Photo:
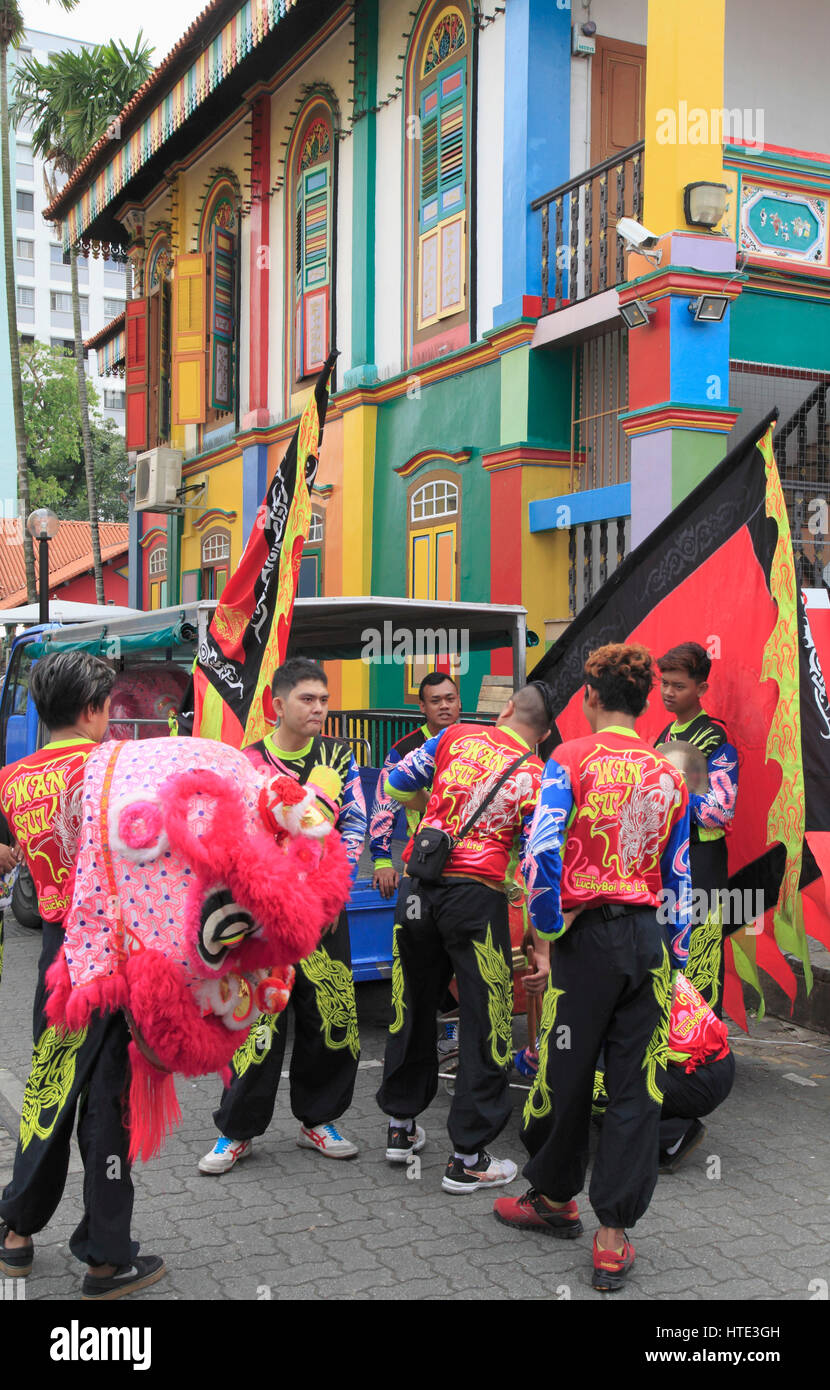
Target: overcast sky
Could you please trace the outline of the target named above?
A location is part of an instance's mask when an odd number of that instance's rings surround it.
[[[54,3],[50,4],[45,0],[22,0],[22,8],[27,27],[44,32],[94,42],[105,42],[112,38],[133,42],[140,26],[147,41],[155,47],[154,61],[157,65],[167,54],[187,28],[206,6],[207,0],[159,0],[142,0],[139,5],[112,4],[112,0],[80,0],[75,9],[67,12]]]

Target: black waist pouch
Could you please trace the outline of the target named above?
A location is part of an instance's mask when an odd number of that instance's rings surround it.
[[[419,828],[414,835],[412,849],[406,870],[409,875],[429,883],[439,882],[455,842],[446,831],[428,826]]]

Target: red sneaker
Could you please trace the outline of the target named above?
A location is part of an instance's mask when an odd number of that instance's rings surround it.
[[[500,1198],[494,1202],[494,1214],[497,1220],[508,1225],[541,1232],[564,1239],[573,1239],[580,1235],[584,1229],[578,1213],[577,1203],[574,1199],[554,1211],[536,1189],[531,1188],[519,1198]]]
[[[600,1291],[615,1291],[623,1286],[628,1272],[633,1265],[635,1258],[635,1249],[625,1237],[623,1253],[601,1249],[597,1246],[597,1237],[595,1233],[593,1245],[593,1260],[594,1266],[592,1282],[593,1288]]]

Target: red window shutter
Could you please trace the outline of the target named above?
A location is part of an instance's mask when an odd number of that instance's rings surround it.
[[[127,301],[126,308],[126,444],[128,450],[140,451],[148,448],[148,384],[149,380],[148,363],[148,314],[149,306],[147,298]]]

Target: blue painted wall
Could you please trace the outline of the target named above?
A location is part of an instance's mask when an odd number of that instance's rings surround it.
[[[541,294],[541,214],[530,212],[530,201],[568,179],[570,156],[570,36],[572,19],[569,0],[508,0],[506,8],[503,209],[503,303],[494,310],[494,327],[522,316],[522,297]]]

